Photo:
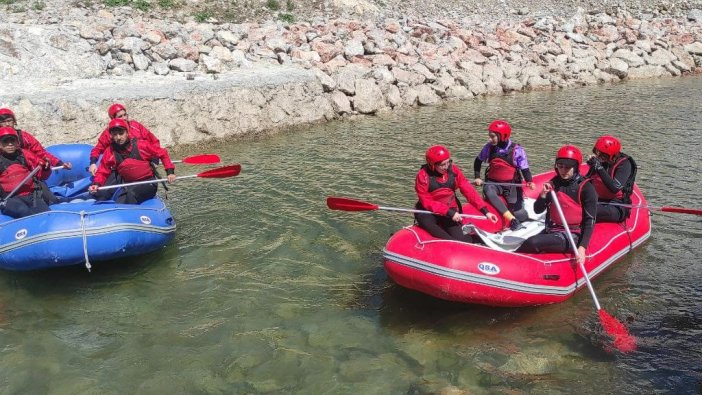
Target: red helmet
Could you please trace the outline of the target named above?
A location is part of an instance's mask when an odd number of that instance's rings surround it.
[[[614,137],[609,135],[605,135],[598,138],[593,149],[593,153],[596,153],[596,151],[606,154],[609,158],[611,161],[615,156],[621,152],[621,144],[619,140]]]
[[[582,161],[582,154],[580,150],[576,146],[572,145],[565,145],[559,149],[556,155],[556,160],[561,159],[571,159],[577,161],[578,166]]]
[[[0,127],[0,139],[1,139],[7,136],[14,136],[15,138],[19,138],[17,132],[14,128],[10,127]]]
[[[434,145],[427,150],[425,155],[427,163],[432,166],[437,163],[442,162],[445,160],[450,158],[450,153],[448,149],[444,146],[440,145]]]
[[[8,116],[12,117],[12,119],[16,121],[15,114],[8,108],[0,108],[0,116]]]
[[[113,129],[117,128],[121,128],[128,131],[129,129],[129,125],[127,121],[123,119],[119,118],[115,118],[110,121],[108,127],[109,132]]]
[[[115,118],[116,114],[122,110],[126,111],[126,109],[122,104],[116,103],[111,105],[108,109],[108,114],[111,119]]]
[[[501,141],[507,141],[511,134],[512,129],[509,123],[503,120],[495,120],[489,125],[488,130],[490,132],[492,132],[498,135]]]

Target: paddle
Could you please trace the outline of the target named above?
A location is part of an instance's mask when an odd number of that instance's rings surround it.
[[[41,170],[41,166],[37,166],[19,183],[17,185],[12,191],[7,194],[5,198],[0,201],[0,208],[4,208],[7,202],[20,188],[40,170]]]
[[[221,161],[219,156],[215,154],[200,154],[198,155],[194,155],[184,158],[180,160],[173,160],[172,163],[181,163],[194,165],[205,164],[215,164]]]
[[[241,165],[237,164],[236,165],[232,165],[220,167],[196,174],[176,177],[177,180],[196,177],[203,178],[224,178],[236,176],[241,172]],[[120,184],[110,185],[98,187],[99,190],[105,190],[128,186],[164,182],[164,179],[154,179],[150,180],[146,180]]]
[[[414,213],[435,214],[430,211],[422,210],[385,207],[366,202],[348,198],[336,197],[327,197],[327,207],[333,210],[350,211],[368,211],[379,210],[394,211]],[[487,217],[475,215],[460,214],[462,218],[479,219],[487,219]]]
[[[604,329],[614,340],[614,346],[622,352],[629,352],[636,350],[636,342],[634,337],[629,334],[627,328],[615,318],[601,308],[588,274],[583,263],[579,262],[580,267],[600,318],[600,321]],[[559,202],[555,190],[550,190],[552,200],[557,210],[566,232],[567,237],[574,254],[575,260],[579,256],[577,247],[575,243]]]
[[[496,182],[485,182],[481,185],[488,185],[507,186],[526,187],[528,187],[524,184],[518,183]]]
[[[597,204],[603,204],[617,206],[632,208],[639,208],[658,211],[674,213],[678,213],[698,215],[702,215],[702,209],[697,209],[677,207],[665,206],[660,207],[656,207],[644,205],[634,205],[621,203],[611,202],[602,202]]]

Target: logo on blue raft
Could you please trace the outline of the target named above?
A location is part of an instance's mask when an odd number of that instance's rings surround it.
[[[26,237],[28,233],[27,229],[21,229],[15,233],[15,238],[16,240],[20,240]]]
[[[500,268],[496,265],[491,263],[485,262],[482,262],[478,263],[478,268],[482,273],[490,275],[495,275],[499,274],[500,270]]]
[[[148,225],[151,224],[151,218],[147,216],[143,215],[141,216],[140,217],[140,221],[144,224]]]

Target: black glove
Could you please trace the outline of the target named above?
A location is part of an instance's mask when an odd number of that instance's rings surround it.
[[[603,167],[600,161],[597,157],[593,156],[594,157],[589,158],[587,162],[587,163],[590,167],[596,171],[599,171],[604,168]]]

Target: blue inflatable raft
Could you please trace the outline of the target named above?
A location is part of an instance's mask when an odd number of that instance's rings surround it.
[[[73,170],[55,170],[47,182],[56,196],[71,198],[69,202],[51,205],[50,211],[32,216],[16,219],[0,214],[0,269],[23,271],[84,264],[89,270],[92,262],[111,260],[144,254],[160,249],[173,239],[176,229],[175,221],[162,199],[157,197],[137,205],[117,204],[111,201],[95,202],[86,192],[91,182],[88,172],[90,145],[80,144],[67,144],[47,147],[50,152],[64,161],[73,163]]]

